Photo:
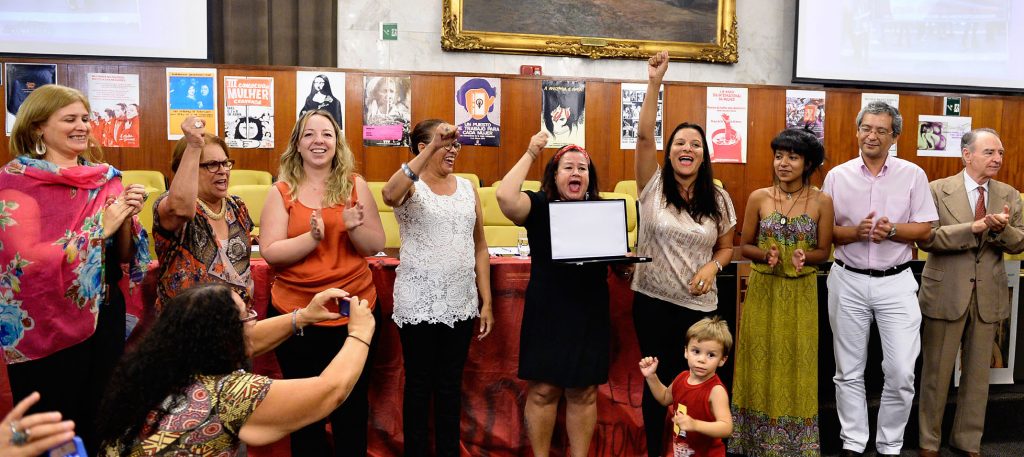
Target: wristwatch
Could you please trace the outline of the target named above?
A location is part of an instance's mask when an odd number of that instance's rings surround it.
[[[893,238],[896,235],[897,229],[895,225],[892,225],[892,226],[887,235],[886,238],[889,239]]]

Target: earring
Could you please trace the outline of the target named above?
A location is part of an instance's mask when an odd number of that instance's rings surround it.
[[[589,200],[589,191],[587,192],[585,192],[585,196],[584,200]]]
[[[46,153],[47,148],[46,147],[42,140],[42,137],[40,137],[39,141],[35,144],[34,148],[34,152],[39,156],[44,156]]]

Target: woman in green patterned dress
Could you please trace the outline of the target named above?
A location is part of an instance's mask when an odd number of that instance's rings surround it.
[[[834,216],[831,198],[810,184],[810,177],[824,162],[824,147],[810,130],[793,128],[782,131],[772,142],[774,181],[773,186],[756,190],[750,196],[746,207],[741,240],[743,256],[752,260],[752,270],[739,322],[732,404],[734,433],[728,451],[749,456],[820,456],[817,390],[818,308],[815,264],[825,262],[829,257]]]

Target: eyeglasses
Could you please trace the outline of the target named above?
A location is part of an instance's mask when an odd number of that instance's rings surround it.
[[[199,165],[204,168],[211,173],[216,173],[222,167],[226,170],[231,170],[235,163],[235,159],[229,159],[222,161],[211,161],[200,163]]]
[[[444,148],[450,152],[458,152],[462,149],[462,144],[456,141],[452,143],[448,146]]]
[[[254,323],[257,319],[258,315],[254,308],[249,308],[247,311],[247,316],[239,320],[244,324],[252,322]]]
[[[863,125],[858,128],[859,132],[865,135],[870,135],[873,131],[878,137],[887,136],[892,133],[890,130],[882,128],[873,128],[867,125]]]

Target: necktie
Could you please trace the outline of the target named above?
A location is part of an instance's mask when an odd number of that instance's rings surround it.
[[[986,216],[985,199],[985,189],[979,186],[977,188],[979,195],[975,208],[974,213],[976,221],[982,219]]]

